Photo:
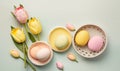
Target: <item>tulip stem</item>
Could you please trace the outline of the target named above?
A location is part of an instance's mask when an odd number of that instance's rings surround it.
[[[74,61],[78,63],[78,61],[76,60]]]
[[[25,23],[24,26],[27,33],[28,31],[26,26],[27,26]]]
[[[31,63],[30,64],[28,60],[27,63],[33,70],[33,71],[37,71],[36,70]],[[24,61],[24,60],[21,56],[20,59]]]
[[[40,38],[40,34],[37,34],[38,40],[39,42]]]
[[[28,47],[25,41],[26,50],[28,50]]]
[[[27,64],[26,63],[26,48],[24,43],[23,42],[23,47],[24,59],[24,65],[25,69]]]
[[[23,26],[27,36],[30,36],[28,34],[27,25],[25,24],[23,24]]]
[[[32,64],[27,61],[27,47],[26,43],[23,43],[23,48],[24,58],[20,57],[20,59],[22,59],[24,61],[25,69],[27,64],[34,70],[32,71],[36,71],[36,70],[32,65]]]

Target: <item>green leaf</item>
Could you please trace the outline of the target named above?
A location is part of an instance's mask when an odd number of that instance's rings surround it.
[[[13,13],[12,11],[11,14],[12,14],[15,19],[16,17]]]
[[[16,47],[22,52],[23,52],[23,44],[22,43],[18,43],[14,40],[12,36],[11,37]]]
[[[11,30],[15,28],[16,27],[11,26]]]
[[[22,52],[23,52],[23,43],[17,43],[11,35],[11,37],[16,47]],[[11,30],[15,28],[16,27],[11,26]]]
[[[16,6],[14,4],[14,9],[16,9]]]
[[[33,35],[29,32],[28,31],[28,36],[31,41],[34,42],[36,41]]]
[[[29,21],[29,20],[28,18],[26,23],[30,22]]]
[[[19,6],[24,8],[25,7],[21,4],[19,4],[21,5]]]

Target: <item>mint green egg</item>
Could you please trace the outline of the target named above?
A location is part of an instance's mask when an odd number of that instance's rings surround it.
[[[67,47],[69,43],[68,38],[66,35],[60,35],[56,38],[55,43],[55,45],[57,48],[61,50],[66,48]]]

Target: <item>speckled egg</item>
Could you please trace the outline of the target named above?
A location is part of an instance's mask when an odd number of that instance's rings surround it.
[[[90,37],[88,31],[84,30],[82,30],[78,32],[75,37],[75,41],[77,45],[81,46],[85,46],[87,43]]]
[[[103,42],[104,42],[103,38],[99,36],[95,36],[91,38],[88,43],[88,48],[92,51],[96,51],[97,52],[101,50],[103,46]]]

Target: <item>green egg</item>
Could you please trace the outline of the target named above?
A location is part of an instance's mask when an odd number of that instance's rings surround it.
[[[69,44],[68,37],[65,35],[60,35],[56,38],[55,42],[55,46],[60,50],[65,49],[68,45]]]

